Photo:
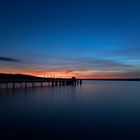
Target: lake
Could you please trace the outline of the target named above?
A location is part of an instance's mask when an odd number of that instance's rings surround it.
[[[49,86],[32,88],[30,87],[26,89],[16,88],[15,90],[9,89],[0,89],[0,137],[4,139],[22,139],[20,138],[29,139],[36,139],[40,140],[45,139],[49,140],[56,139],[66,139],[93,140],[110,140],[108,139],[117,140],[140,140],[140,82],[130,81],[83,81],[83,85],[53,87]]]

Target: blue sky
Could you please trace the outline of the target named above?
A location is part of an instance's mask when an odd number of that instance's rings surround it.
[[[25,72],[36,73],[36,72],[44,74],[44,73],[55,72],[71,73],[77,76],[87,76],[91,77],[100,76],[122,76],[140,78],[140,54],[139,56],[140,48],[140,7],[139,9],[140,2],[136,0],[73,0],[6,0],[0,2],[0,72],[14,72],[20,73]],[[19,61],[7,61],[14,59]],[[6,60],[2,58],[9,58]]]

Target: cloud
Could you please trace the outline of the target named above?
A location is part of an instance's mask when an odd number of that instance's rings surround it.
[[[37,74],[38,73],[43,74],[51,72],[57,72],[55,73],[62,72],[63,72],[67,74],[74,74],[78,76],[116,76],[135,77],[140,77],[140,72],[139,74],[140,67],[132,66],[134,65],[123,63],[125,62],[118,61],[111,58],[110,59],[106,59],[94,57],[85,57],[81,56],[81,57],[76,56],[70,57],[62,57],[64,56],[58,57],[57,56],[51,57],[47,57],[49,56],[45,57],[42,62],[42,59],[36,62],[36,61],[30,62],[32,61],[21,61],[17,59],[9,57],[0,57],[0,61],[12,62],[16,62],[14,64],[12,63],[0,65],[1,71],[2,69],[5,71],[14,70],[18,72],[29,72]]]
[[[80,57],[76,56],[78,57],[71,57],[73,58],[65,57],[67,58],[59,57],[55,57],[47,59],[48,58],[44,59],[48,61],[46,62],[43,61],[39,63],[34,62],[36,63],[32,64],[37,67],[35,68],[33,69],[39,69],[43,71],[65,71],[67,73],[71,73],[73,71],[79,71],[96,70],[116,70],[129,69],[133,68],[133,66],[128,64],[123,63],[116,60],[108,59],[102,59],[90,57]]]
[[[81,58],[77,59],[77,63],[78,62],[84,65],[85,66],[89,66],[95,68],[102,68],[100,69],[105,68],[110,68],[108,69],[113,68],[119,68],[122,67],[120,68],[124,67],[127,68],[131,66],[129,65],[127,65],[123,63],[113,60],[109,59],[111,60],[107,59],[102,59],[92,58],[88,57],[90,58],[86,57],[88,58]]]
[[[67,70],[66,73],[71,73],[75,71],[72,70]]]
[[[0,61],[13,62],[17,63],[21,61],[19,60],[14,58],[8,57],[4,57],[0,56]]]

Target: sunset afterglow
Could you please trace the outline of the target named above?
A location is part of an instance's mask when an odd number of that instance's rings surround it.
[[[16,73],[29,74],[44,77],[70,77],[75,76],[79,78],[140,78],[140,27],[139,29],[140,21],[139,15],[140,10],[138,1],[133,4],[130,1],[126,2],[119,0],[106,1],[102,0],[101,1],[95,0],[88,2],[82,0],[78,1],[70,0],[66,1],[62,0],[51,0],[38,3],[32,0],[28,1],[26,0],[22,0],[15,3],[11,1],[7,3],[5,1],[0,5],[1,13],[0,17],[1,19],[0,25],[1,30],[0,35],[0,73]]]

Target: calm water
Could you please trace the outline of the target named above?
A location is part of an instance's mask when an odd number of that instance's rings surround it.
[[[108,139],[117,140],[140,140],[140,82],[111,81],[84,81],[82,86],[53,87],[33,88],[28,88],[27,90],[18,88],[13,91],[12,89],[6,90],[4,89],[0,91],[0,137],[6,137],[3,139],[9,138],[9,139],[13,138],[36,139],[40,140],[45,139],[49,140],[54,139],[70,139],[91,140],[89,139],[100,140],[110,140]]]

